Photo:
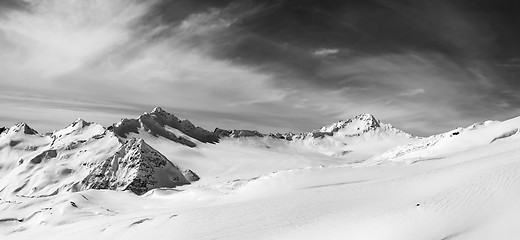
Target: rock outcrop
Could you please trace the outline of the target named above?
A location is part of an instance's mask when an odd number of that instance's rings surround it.
[[[200,180],[200,178],[196,173],[189,169],[188,169],[184,171],[183,172],[184,176],[191,182],[194,182]]]
[[[193,139],[197,140],[203,143],[217,143],[220,137],[216,134],[194,125],[188,120],[181,120],[172,114],[165,111],[159,107],[153,109],[153,111],[149,113],[145,113],[136,119],[123,119],[118,123],[110,127],[109,130],[113,131],[118,137],[127,138],[130,133],[140,134],[140,130],[147,132],[156,137],[160,136],[175,142],[191,147],[197,146]]]
[[[141,139],[129,139],[128,142],[121,146],[120,150],[111,157],[107,159],[100,165],[91,170],[90,174],[83,179],[82,184],[82,189],[99,189],[122,190],[130,190],[137,194],[143,194],[151,189],[163,187],[173,187],[188,184],[190,183],[182,173],[180,169],[169,161],[167,158],[147,144]]]
[[[38,133],[38,132],[30,127],[25,123],[23,122],[19,122],[9,129],[9,132],[21,132],[25,134],[32,135],[37,135]]]

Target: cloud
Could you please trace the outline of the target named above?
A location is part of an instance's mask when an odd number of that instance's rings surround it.
[[[416,95],[425,93],[425,90],[422,88],[416,88],[418,89],[413,89],[407,90],[403,92],[400,94],[398,95],[401,96],[414,96]]]
[[[138,3],[134,1],[130,4],[126,4],[122,1],[102,1],[98,0],[80,1],[59,1],[55,0],[39,1],[29,1],[30,11],[18,11],[14,10],[6,13],[4,19],[0,20],[0,28],[3,38],[3,42],[8,43],[1,49],[3,53],[2,59],[11,64],[2,67],[4,71],[15,71],[24,74],[28,69],[40,78],[51,78],[79,68],[84,64],[98,57],[112,48],[127,42],[132,35],[131,29],[133,21],[143,16],[152,1],[146,3]]]
[[[2,104],[6,114],[17,115],[24,119],[9,103],[15,102],[27,108],[56,109],[57,106],[85,118],[99,115],[104,112],[112,115],[119,110],[104,108],[103,104],[124,108],[130,106],[140,106],[141,110],[131,110],[138,114],[143,110],[159,105],[174,109],[189,109],[193,111],[205,111],[216,108],[231,113],[242,110],[239,102],[252,104],[270,101],[282,101],[272,91],[284,92],[273,88],[271,74],[258,71],[255,67],[237,65],[228,60],[213,58],[209,53],[212,49],[212,45],[199,39],[211,39],[216,32],[225,31],[242,13],[236,16],[230,15],[229,9],[211,9],[191,14],[177,24],[170,24],[157,20],[142,20],[153,8],[157,1],[107,1],[95,0],[83,1],[77,0],[57,1],[30,1],[30,11],[11,10],[5,13],[5,18],[0,19],[0,40],[5,43],[0,60],[5,63],[0,67],[7,77],[3,80],[7,87],[0,90],[4,94],[32,93],[40,100],[11,98]],[[92,114],[81,111],[84,102],[93,101],[97,103],[87,107]],[[194,48],[193,41],[198,43]]]
[[[258,3],[254,1],[225,1],[51,0],[30,0],[20,4],[3,5],[0,11],[0,55],[2,78],[0,92],[4,100],[0,104],[7,121],[16,117],[30,120],[31,115],[16,110],[21,109],[41,115],[41,127],[48,131],[61,127],[77,117],[95,120],[107,125],[124,117],[134,116],[155,106],[161,106],[208,128],[252,128],[264,131],[305,131],[366,111],[414,133],[426,134],[444,131],[462,124],[494,117],[502,118],[517,111],[518,94],[507,87],[515,83],[501,81],[499,72],[486,60],[477,59],[466,51],[487,45],[487,41],[476,43],[456,57],[441,49],[465,48],[460,36],[473,36],[481,31],[463,16],[457,17],[455,8],[449,8],[447,23],[454,22],[464,31],[458,35],[456,26],[447,33],[439,32],[439,25],[432,31],[423,28],[439,16],[429,12],[416,22],[409,20],[424,11],[425,7],[397,8],[392,6],[377,14],[388,18],[371,17],[378,1],[349,6],[332,1],[323,4],[313,3],[300,8],[291,1]],[[381,19],[385,19],[389,29],[381,29]]]
[[[331,55],[337,54],[339,51],[339,49],[330,49],[322,48],[314,51],[313,53],[315,56],[324,57]]]

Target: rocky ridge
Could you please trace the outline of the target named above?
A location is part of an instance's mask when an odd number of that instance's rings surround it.
[[[172,114],[165,111],[159,107],[152,109],[152,112],[143,114],[136,119],[124,119],[108,128],[118,136],[122,138],[127,138],[131,133],[138,134],[141,132],[146,132],[156,137],[160,136],[175,142],[191,147],[195,147],[197,146],[196,142],[209,143],[216,143],[219,141],[219,137],[214,133],[194,125],[188,120],[181,120]]]
[[[137,194],[142,194],[149,190],[160,187],[173,187],[190,183],[182,173],[181,169],[169,161],[166,157],[150,146],[144,140],[134,138],[122,139],[99,124],[88,122],[78,119],[64,129],[41,135],[24,123],[19,123],[0,134],[0,177],[0,195],[11,194],[30,197],[56,194],[62,191],[74,191],[92,189],[129,190]]]

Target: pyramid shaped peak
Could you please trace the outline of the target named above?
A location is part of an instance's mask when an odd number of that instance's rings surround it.
[[[83,119],[81,118],[76,119],[74,122],[72,122],[70,126],[73,127],[82,128],[82,127],[90,125],[91,124],[87,122]]]
[[[85,120],[81,118],[77,118],[73,123],[86,123],[86,121]]]
[[[381,123],[380,121],[371,114],[365,113],[355,116],[354,119],[355,119],[367,122],[370,126],[377,127],[379,127]]]
[[[149,145],[141,138],[130,138],[125,144],[120,147],[119,151],[107,159],[106,161],[92,169],[90,173],[82,181],[82,189],[101,189],[124,190],[129,190],[139,195],[141,195],[154,188],[167,187],[174,187],[190,183],[182,173],[181,170],[158,151]]]
[[[368,131],[369,129],[373,129],[381,127],[381,122],[372,115],[367,113],[363,113],[350,118],[345,120],[341,120],[331,125],[322,127],[319,131],[322,132],[336,132],[342,129],[348,128],[352,128],[359,132]]]
[[[34,135],[38,134],[38,132],[30,127],[27,123],[23,122],[20,122],[11,127],[9,131],[12,132],[22,132],[25,134]]]

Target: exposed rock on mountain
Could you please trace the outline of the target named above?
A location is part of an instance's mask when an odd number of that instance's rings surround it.
[[[44,196],[61,192],[88,189],[130,190],[137,194],[142,194],[154,188],[165,187],[173,187],[199,180],[199,176],[192,170],[182,171],[162,154],[146,143],[142,138],[152,139],[153,146],[166,152],[170,158],[186,163],[189,168],[198,167],[179,157],[178,153],[184,154],[188,151],[195,156],[200,156],[201,162],[206,157],[201,149],[172,148],[178,143],[192,148],[207,143],[217,143],[221,138],[231,140],[227,145],[215,146],[215,151],[234,151],[242,147],[254,149],[260,147],[262,151],[285,152],[302,152],[357,159],[364,159],[398,145],[414,141],[414,137],[381,122],[371,115],[364,114],[326,126],[312,132],[295,134],[291,133],[264,134],[253,130],[224,130],[218,128],[211,132],[195,126],[189,120],[181,120],[160,108],[155,108],[152,112],[144,114],[135,119],[125,119],[107,129],[98,124],[78,119],[65,128],[42,136],[23,122],[5,130],[0,137],[0,176],[8,176],[0,179],[0,194],[13,194],[27,196]]]
[[[263,146],[270,147],[269,141],[276,140],[281,141],[289,147],[295,149],[302,149],[307,151],[316,152],[331,156],[337,156],[341,157],[347,155],[352,156],[354,153],[356,159],[366,158],[372,155],[381,153],[392,147],[416,141],[417,138],[396,128],[389,124],[384,124],[373,116],[369,114],[361,114],[349,119],[339,121],[331,125],[325,126],[313,131],[304,133],[279,133],[263,134],[256,131],[246,130],[230,130],[216,129],[215,131],[220,137],[237,138],[248,137],[254,141],[261,142]]]
[[[391,132],[404,135],[411,138],[413,136],[395,128],[391,125],[382,123],[371,114],[361,114],[349,119],[339,121],[331,125],[325,126],[311,132],[303,133],[279,133],[263,134],[257,131],[251,130],[227,130],[216,128],[214,132],[221,137],[230,137],[234,138],[247,137],[266,137],[266,136],[279,139],[293,140],[300,139],[306,139],[311,138],[322,139],[328,136],[340,135],[344,137],[353,137],[360,136],[365,133],[371,132]]]
[[[19,122],[21,123],[18,123],[9,129],[9,132],[21,132],[25,134],[34,135],[38,134],[38,132],[30,127],[25,123],[23,122]]]
[[[218,135],[220,137],[230,137],[234,138],[247,137],[262,137],[266,135],[254,130],[226,130],[218,128],[217,127],[214,131],[214,133]]]
[[[157,137],[161,136],[175,142],[191,147],[195,147],[196,145],[195,140],[205,143],[215,143],[219,141],[218,135],[201,128],[194,125],[188,120],[181,120],[172,114],[165,111],[161,108],[157,107],[150,113],[145,113],[137,119],[124,119],[110,127],[109,130],[112,130],[118,137],[127,138],[132,133],[139,134],[141,130]]]
[[[101,164],[97,166],[83,179],[82,184],[84,189],[94,188],[95,189],[130,190],[137,194],[142,194],[154,188],[167,187],[173,187],[190,183],[184,176],[177,166],[173,165],[167,158],[144,142],[142,139],[130,139],[112,156],[108,158]]]
[[[57,151],[52,149],[53,150],[48,150],[44,151],[36,156],[32,159],[30,161],[31,164],[39,164],[44,160],[51,159],[57,157]]]
[[[153,188],[160,187],[172,187],[189,183],[180,170],[165,157],[140,139],[122,139],[98,124],[78,119],[65,128],[45,135],[39,135],[26,124],[18,124],[12,127],[0,136],[0,181],[0,195],[15,195],[32,197],[53,195],[63,191],[74,191],[92,188],[100,189],[129,190],[141,194]]]
[[[184,176],[191,182],[194,182],[200,180],[200,178],[196,173],[189,169],[188,169],[184,171],[183,172]]]

